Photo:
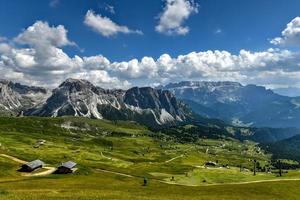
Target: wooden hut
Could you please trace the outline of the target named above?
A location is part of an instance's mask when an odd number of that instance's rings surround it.
[[[75,166],[78,164],[72,161],[67,161],[69,162],[65,162],[61,164],[62,165],[58,167],[56,173],[61,174],[73,173],[76,169]]]
[[[217,165],[217,163],[212,161],[207,161],[206,163],[205,161],[205,166],[209,166],[216,167]]]
[[[22,165],[20,171],[25,172],[31,172],[39,168],[42,168],[44,166],[44,162],[43,162],[40,160],[36,160],[32,161]]]

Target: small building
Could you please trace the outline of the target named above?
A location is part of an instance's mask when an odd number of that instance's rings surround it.
[[[46,142],[46,140],[42,139],[38,139],[40,140],[37,140],[36,144],[40,145],[44,145]]]
[[[67,161],[69,162],[65,162],[61,164],[62,165],[58,167],[56,171],[56,173],[61,174],[73,173],[75,170],[76,172],[76,170],[75,166],[78,164],[72,161]]]
[[[35,160],[33,161],[32,161],[22,165],[20,170],[18,171],[27,172],[31,172],[39,168],[42,168],[44,166],[44,162],[43,162],[40,160]]]
[[[213,167],[217,166],[217,163],[212,161],[207,161],[205,164],[205,166],[213,166]]]

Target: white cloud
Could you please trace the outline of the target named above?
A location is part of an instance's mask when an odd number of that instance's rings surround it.
[[[0,54],[3,53],[7,53],[11,51],[11,46],[6,43],[0,43]]]
[[[51,46],[60,47],[68,45],[74,45],[75,43],[68,40],[67,36],[67,32],[68,32],[63,25],[60,25],[56,27],[50,27],[48,23],[46,22],[41,21],[37,21],[31,26],[30,26],[24,31],[15,38],[15,41],[21,44],[25,44],[31,46],[42,46],[46,45]]]
[[[93,70],[89,71],[85,71],[78,73],[77,73],[72,76],[73,78],[89,80],[90,81],[97,85],[100,85],[101,87],[110,88],[128,88],[132,85],[127,81],[125,79],[124,81],[120,81],[118,78],[110,76],[107,71],[101,70]]]
[[[0,35],[0,42],[3,42],[7,40],[7,38]]]
[[[189,28],[188,26],[184,26],[183,23],[188,19],[190,15],[194,13],[198,13],[198,4],[194,3],[194,1],[192,0],[165,0],[166,4],[163,11],[160,16],[159,19],[159,23],[155,28],[156,31],[167,35],[185,35],[189,32]]]
[[[0,42],[0,69],[1,77],[26,84],[35,85],[40,85],[50,87],[55,87],[68,78],[79,78],[86,79],[100,86],[110,88],[117,87],[126,88],[137,83],[150,85],[187,80],[235,81],[238,81],[245,84],[252,83],[270,86],[270,85],[283,87],[294,86],[300,86],[300,52],[294,52],[287,50],[274,49],[258,52],[254,52],[243,50],[236,54],[232,54],[227,51],[213,51],[193,52],[175,57],[165,54],[161,55],[157,60],[151,57],[145,57],[140,60],[136,59],[120,62],[113,62],[101,55],[82,57],[76,55],[72,57],[67,54],[62,48],[67,45],[72,45],[67,36],[67,31],[61,26],[56,26],[50,27],[46,22],[36,26],[35,24],[26,29],[13,40],[28,46],[15,47],[9,41],[5,42]],[[39,35],[36,31],[41,33],[40,40],[37,39]],[[43,30],[48,30],[43,36]]]
[[[67,31],[62,25],[50,27],[47,22],[38,21],[31,26],[30,26],[18,35],[14,40],[17,44],[26,45],[26,47],[21,46],[20,48],[12,46],[8,43],[0,42],[0,72],[4,78],[32,85],[40,85],[48,87],[55,87],[64,80],[70,77],[87,79],[104,87],[121,87],[125,88],[130,85],[128,81],[124,80],[122,81],[117,78],[112,76],[105,70],[109,68],[110,61],[101,55],[88,57],[81,57],[77,56],[71,57],[63,51],[62,47],[69,45],[76,45],[75,43],[70,41],[67,36]]]
[[[116,35],[119,33],[130,34],[143,34],[142,31],[138,30],[132,30],[130,29],[126,26],[121,26],[117,24],[107,17],[102,16],[99,14],[95,14],[94,11],[90,10],[88,10],[85,16],[84,23],[86,25],[93,29],[96,32],[102,35],[103,36],[108,37]]]
[[[282,31],[282,35],[281,37],[277,37],[273,39],[270,41],[272,44],[279,45],[289,45],[293,46],[300,45],[300,17],[297,17],[292,20],[292,21],[288,23],[286,28]]]

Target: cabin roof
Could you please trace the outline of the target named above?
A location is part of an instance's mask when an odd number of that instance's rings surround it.
[[[65,167],[71,169],[75,167],[75,166],[78,164],[72,161],[68,161],[68,162],[61,163],[63,164],[60,166]]]
[[[35,168],[41,166],[45,165],[43,164],[45,163],[40,160],[35,160],[30,162],[29,162],[23,165],[30,167],[31,168]]]
[[[204,163],[207,165],[217,165],[217,163],[212,161],[208,161]]]

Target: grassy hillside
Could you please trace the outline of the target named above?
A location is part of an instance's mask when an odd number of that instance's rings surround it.
[[[296,135],[296,136],[283,140],[279,141],[274,143],[268,144],[264,146],[268,151],[273,152],[273,158],[276,159],[291,159],[300,162],[300,135]]]
[[[206,136],[195,138],[193,142],[178,140],[178,134],[168,134],[161,132],[152,132],[145,127],[132,122],[97,120],[71,117],[51,118],[28,117],[22,118],[8,118],[2,117],[0,121],[0,174],[0,199],[121,199],[214,199],[218,198],[227,199],[242,199],[246,197],[273,199],[284,195],[292,199],[299,194],[297,186],[300,182],[289,180],[300,178],[300,173],[296,171],[290,171],[279,178],[276,173],[257,172],[255,177],[252,171],[254,158],[258,161],[259,165],[257,169],[269,168],[271,155],[267,154],[258,147],[256,143],[249,141],[240,142],[225,135],[210,138]],[[67,175],[29,176],[23,173],[17,172],[20,164],[2,155],[8,155],[27,161],[41,158],[48,166],[57,167],[61,162],[72,160],[78,163],[78,169],[76,173]],[[208,167],[204,165],[208,161],[217,162],[218,167]],[[39,139],[47,140],[43,146],[36,143]],[[147,177],[148,185],[143,187],[143,177]],[[254,181],[273,181],[271,182],[253,182]],[[184,127],[189,129],[192,125]],[[235,184],[233,188],[231,184]]]

